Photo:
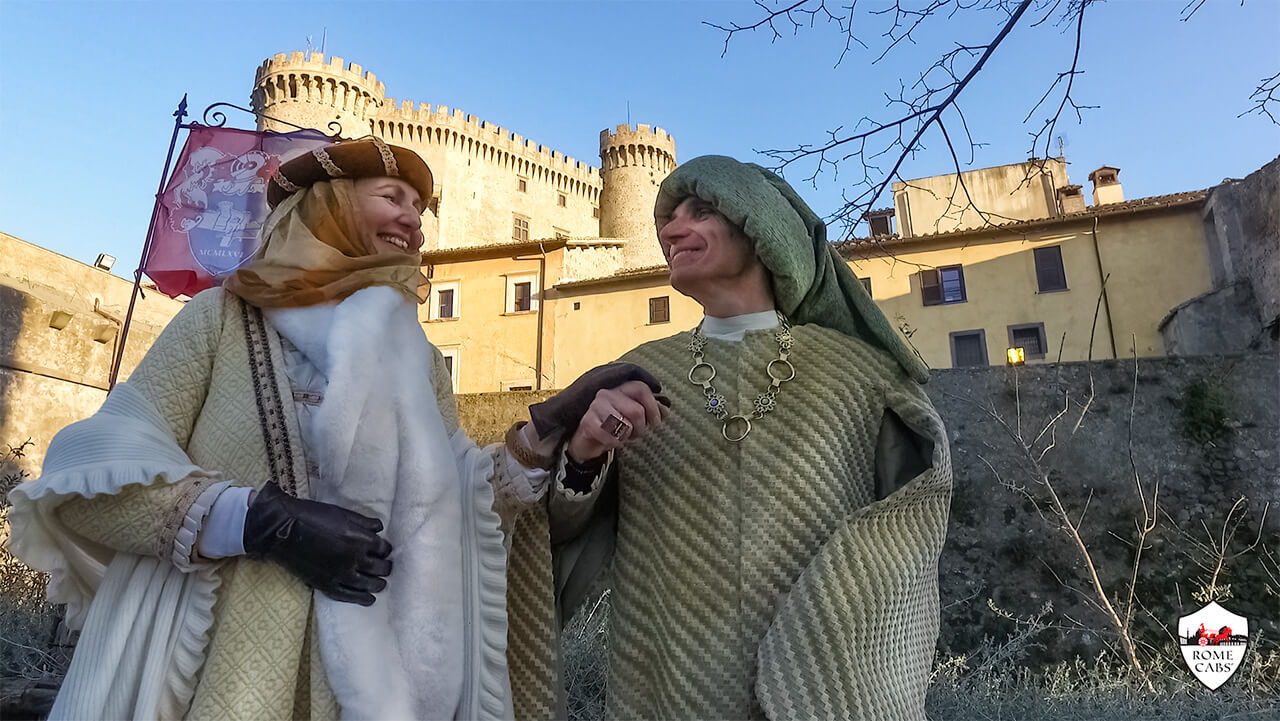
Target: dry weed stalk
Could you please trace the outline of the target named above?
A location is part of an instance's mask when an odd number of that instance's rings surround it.
[[[1207,575],[1207,580],[1191,593],[1192,598],[1201,603],[1226,600],[1232,597],[1230,584],[1220,582],[1228,563],[1260,549],[1270,502],[1265,502],[1258,522],[1257,535],[1251,543],[1241,550],[1232,552],[1230,546],[1247,517],[1247,497],[1241,496],[1233,503],[1216,534],[1202,519],[1200,524],[1204,534],[1204,541],[1178,529],[1187,547],[1186,556]],[[1259,566],[1272,582],[1280,586],[1280,570],[1270,549],[1262,548],[1259,560]],[[1175,520],[1165,512],[1166,519],[1176,528]],[[1277,568],[1275,572],[1268,566],[1268,561]],[[1280,591],[1272,591],[1280,596]]]
[[[1018,367],[1013,366],[1015,417],[1010,421],[998,411],[993,400],[984,405],[968,399],[951,396],[978,408],[998,425],[1015,444],[1028,473],[1035,480],[1030,488],[1002,478],[992,463],[979,454],[979,458],[993,473],[1000,484],[1030,499],[1042,518],[1046,518],[1038,493],[1047,499],[1051,518],[1073,544],[1090,580],[1091,594],[1081,594],[1103,613],[1119,641],[1121,655],[1149,691],[1155,690],[1139,656],[1131,630],[1135,608],[1140,606],[1135,591],[1142,551],[1149,535],[1157,525],[1159,483],[1153,483],[1148,491],[1144,485],[1134,459],[1132,430],[1138,383],[1138,364],[1136,352],[1136,338],[1133,338],[1133,383],[1130,402],[1127,451],[1134,484],[1141,507],[1141,518],[1135,520],[1137,540],[1128,587],[1120,593],[1111,593],[1100,578],[1096,561],[1081,533],[1089,501],[1074,520],[1055,484],[1054,475],[1045,463],[1045,458],[1058,444],[1057,430],[1059,423],[1072,412],[1071,392],[1061,388],[1062,406],[1031,434],[1023,431],[1021,390]],[[1080,429],[1094,399],[1094,381],[1091,366],[1088,366],[1089,390],[1082,403],[1076,402],[1079,412],[1074,424],[1066,434],[1069,439]],[[1092,358],[1092,338],[1088,354]]]

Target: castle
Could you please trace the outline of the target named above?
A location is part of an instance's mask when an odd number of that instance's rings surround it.
[[[622,268],[650,266],[664,262],[654,238],[652,209],[658,186],[676,164],[675,140],[662,129],[642,124],[603,130],[599,138],[601,165],[597,168],[455,108],[387,98],[384,84],[357,64],[301,52],[275,54],[256,70],[251,107],[266,117],[331,132],[340,127],[344,138],[371,134],[419,153],[432,170],[437,188],[429,204],[434,213],[423,214],[424,250],[429,252],[541,239],[597,239],[610,242],[596,247],[620,247]],[[289,131],[289,126],[263,118],[258,129]]]

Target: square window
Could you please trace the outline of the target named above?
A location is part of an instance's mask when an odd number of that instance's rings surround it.
[[[520,192],[527,192],[527,180],[524,178],[517,178],[517,190]]]
[[[600,211],[598,207],[593,207],[592,210],[592,217],[596,219],[600,218]]]
[[[570,235],[567,231],[557,228],[553,228],[553,235],[556,240],[569,240]]]
[[[1049,292],[1067,290],[1067,286],[1061,252],[1061,246],[1034,248],[1034,259],[1039,292]]]
[[[506,296],[505,313],[518,313],[538,310],[538,300],[537,296],[539,292],[536,274],[523,274],[506,277]]]
[[[868,277],[859,277],[858,279],[865,289],[868,296],[872,296],[872,280]]]
[[[670,321],[669,306],[669,296],[649,298],[649,324],[666,323]]]
[[[985,336],[984,329],[954,332],[950,333],[950,341],[953,367],[971,367],[988,365]]]
[[[1010,347],[1020,347],[1024,349],[1025,359],[1044,359],[1047,354],[1046,334],[1043,323],[1011,325],[1008,329]]]
[[[927,306],[931,305],[948,304],[966,302],[967,298],[962,266],[955,265],[920,271],[920,279],[923,304]]]
[[[529,219],[522,216],[513,216],[513,233],[512,238],[516,241],[528,241],[529,237]]]
[[[509,385],[506,390],[509,391],[531,391],[533,386],[529,385]]]
[[[434,281],[431,285],[431,296],[429,310],[431,320],[451,319],[460,317],[460,281]]]
[[[559,207],[567,207],[567,196],[562,193],[558,195],[557,203]]]

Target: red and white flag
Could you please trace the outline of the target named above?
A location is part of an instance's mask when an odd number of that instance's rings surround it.
[[[261,229],[267,215],[266,182],[284,161],[334,141],[319,131],[307,130],[284,134],[215,127],[198,127],[191,129],[176,166],[159,200],[160,206],[150,249],[142,267],[160,291],[172,297],[184,294],[190,296],[218,284],[253,257],[262,244]]]

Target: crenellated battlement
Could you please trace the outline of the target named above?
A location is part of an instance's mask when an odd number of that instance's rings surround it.
[[[675,141],[664,129],[646,124],[624,125],[609,129],[602,130],[600,134],[600,145],[602,152],[609,147],[618,147],[630,145],[637,145],[648,146],[675,156]]]
[[[641,166],[654,169],[664,174],[669,172],[675,165],[676,150],[674,139],[664,129],[645,124],[619,125],[613,130],[607,129],[600,131],[600,151],[602,162],[602,169],[609,170],[622,167]]]
[[[255,73],[255,87],[274,76],[291,74],[300,75],[324,75],[345,81],[354,87],[359,87],[381,101],[385,94],[384,84],[378,81],[374,73],[363,71],[362,66],[356,63],[346,64],[343,58],[336,56],[327,57],[316,53],[296,51],[289,53],[277,53],[272,58],[265,60]]]
[[[443,142],[450,133],[482,144],[482,149],[506,153],[595,187],[599,187],[600,179],[598,168],[510,131],[503,127],[483,120],[460,109],[442,105],[433,106],[430,102],[415,103],[411,101],[387,98],[381,107],[370,119],[373,131],[387,138],[411,142]]]

